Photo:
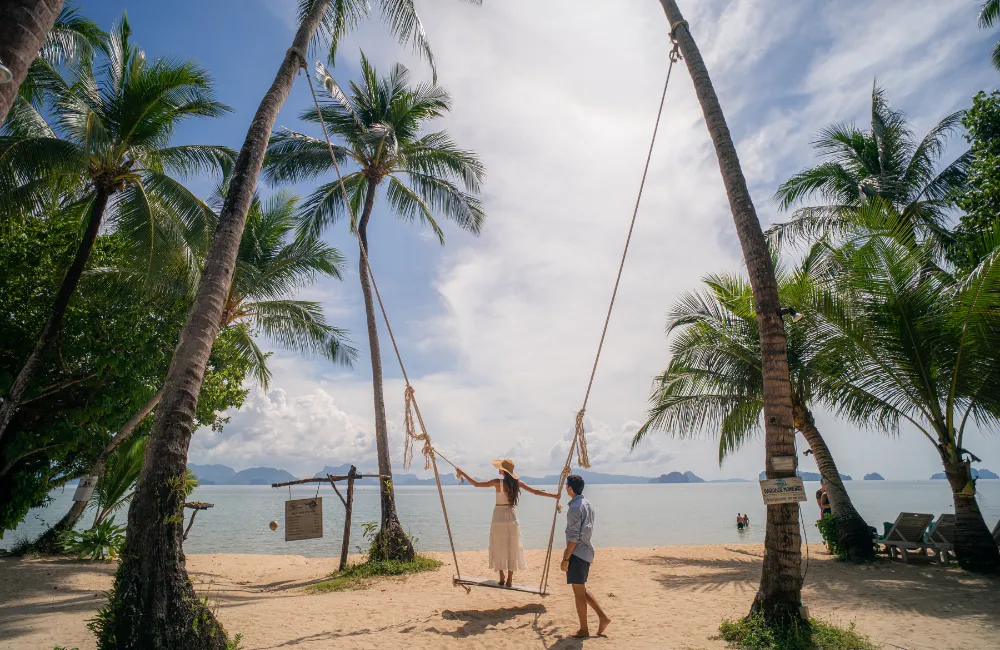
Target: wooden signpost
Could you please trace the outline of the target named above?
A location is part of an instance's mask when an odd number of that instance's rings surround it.
[[[295,541],[322,537],[322,496],[310,499],[286,500],[285,541]],[[340,561],[340,570],[347,568],[347,561],[350,545],[350,536],[355,480],[365,478],[392,478],[380,475],[363,475],[357,473],[356,467],[352,465],[347,476],[338,476],[328,475],[324,478],[303,479],[294,481],[272,484],[273,488],[300,484],[329,482],[345,507],[345,522]],[[346,480],[348,484],[346,500],[335,483]],[[315,506],[308,506],[311,501]],[[290,508],[293,514],[290,518]]]
[[[285,541],[296,541],[323,537],[323,520],[322,497],[290,500],[285,502]]]
[[[800,477],[789,477],[787,478],[769,479],[761,480],[760,484],[764,502],[767,505],[802,502],[807,501],[802,480]]]

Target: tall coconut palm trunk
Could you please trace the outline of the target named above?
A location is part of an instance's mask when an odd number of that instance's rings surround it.
[[[313,0],[304,16],[268,92],[257,109],[239,155],[192,309],[182,332],[164,384],[164,393],[146,449],[144,464],[129,511],[127,537],[108,606],[102,611],[98,634],[99,648],[166,650],[175,648],[225,650],[228,637],[210,609],[195,594],[185,567],[182,526],[187,454],[194,425],[198,395],[232,281],[237,253],[271,131],[304,60],[305,54],[323,19],[330,0]]]
[[[1000,565],[1000,550],[985,521],[976,499],[975,482],[971,475],[971,468],[969,460],[962,460],[955,447],[951,445],[944,463],[945,473],[952,490],[956,519],[954,538],[954,552],[960,566],[968,570],[976,571],[995,572]]]
[[[108,191],[99,188],[91,202],[86,229],[71,265],[63,279],[51,309],[49,317],[32,352],[12,384],[0,407],[0,438],[2,438],[26,390],[38,369],[45,351],[56,337],[69,304],[79,282],[97,238],[110,195]]]
[[[847,553],[850,560],[856,562],[871,561],[875,559],[875,552],[870,531],[867,524],[854,507],[829,449],[815,424],[814,415],[797,399],[793,405],[793,418],[795,427],[800,431],[812,450],[817,466],[824,480],[836,525],[838,543]]]
[[[16,98],[21,84],[26,78],[30,66],[37,56],[63,6],[63,0],[6,0],[0,4],[0,60],[10,71],[13,78],[10,83],[0,85],[0,125],[4,122],[8,113]]]
[[[792,416],[792,397],[786,348],[786,339],[772,259],[743,176],[736,150],[707,69],[688,27],[674,0],[660,0],[689,71],[714,145],[753,291],[756,316],[759,326],[763,380],[766,469],[768,478],[791,477],[794,473],[775,470],[769,460],[776,456],[793,456],[795,452]],[[797,504],[768,505],[762,579],[750,613],[760,612],[768,619],[776,621],[788,620],[799,615],[801,604],[801,547]]]
[[[383,377],[380,348],[377,327],[377,320],[370,279],[364,255],[360,255],[359,271],[364,299],[372,368],[377,451],[379,475],[392,476],[385,408]],[[371,559],[391,559],[409,561],[413,559],[415,552],[413,545],[405,534],[398,519],[394,498],[394,489],[391,479],[380,479],[381,528],[373,542],[370,552]],[[363,211],[358,223],[359,244],[366,253],[370,250],[368,244],[367,229],[377,192],[377,183],[369,182]]]
[[[100,478],[104,473],[109,457],[123,444],[129,440],[141,422],[149,415],[162,399],[163,389],[161,388],[126,422],[107,444],[86,474]],[[53,552],[57,550],[55,543],[60,532],[73,529],[86,509],[88,502],[75,502],[71,508],[61,520],[38,538],[33,545],[34,549],[45,552]]]

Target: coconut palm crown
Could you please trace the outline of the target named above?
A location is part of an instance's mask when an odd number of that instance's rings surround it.
[[[817,195],[824,203],[798,207],[788,222],[773,226],[768,233],[774,242],[822,239],[825,235],[840,239],[858,233],[886,233],[912,247],[926,243],[939,254],[950,242],[949,221],[956,193],[964,186],[970,155],[967,151],[942,169],[938,169],[948,136],[961,126],[962,111],[946,116],[918,142],[905,114],[890,107],[877,80],[872,89],[870,126],[866,131],[852,123],[838,123],[823,129],[813,145],[824,162],[796,174],[779,186],[774,198],[783,211]]]
[[[381,78],[362,52],[360,83],[351,81],[349,98],[320,64],[316,73],[332,98],[321,106],[322,115],[331,136],[344,143],[332,146],[339,165],[352,168],[343,178],[355,219],[362,218],[369,190],[385,186],[384,198],[398,217],[408,221],[418,219],[431,228],[443,244],[445,234],[434,217],[437,211],[471,233],[479,233],[486,214],[477,196],[486,169],[473,153],[460,149],[444,131],[420,135],[424,123],[450,112],[451,100],[446,90],[434,84],[421,83],[411,87],[408,68],[396,63],[388,76]],[[295,183],[335,174],[326,141],[285,129],[272,137],[264,172],[271,183]],[[346,214],[341,186],[335,176],[312,192],[301,207],[302,232],[317,234]],[[319,123],[315,110],[307,110],[299,116],[304,122]]]

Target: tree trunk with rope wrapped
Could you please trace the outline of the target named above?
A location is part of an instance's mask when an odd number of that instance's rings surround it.
[[[209,606],[196,594],[185,567],[183,539],[186,463],[200,389],[231,285],[239,246],[272,129],[293,85],[296,74],[306,62],[304,56],[323,19],[330,0],[313,0],[296,31],[295,37],[253,119],[237,161],[194,302],[181,335],[163,386],[163,395],[147,445],[143,466],[129,510],[127,537],[109,600],[94,621],[101,650],[224,650],[232,644]]]
[[[768,479],[793,477],[794,471],[777,471],[770,460],[775,456],[795,456],[792,398],[785,334],[772,259],[745,181],[734,144],[705,64],[688,27],[674,0],[661,0],[671,31],[685,60],[714,145],[753,292],[755,309],[760,335],[763,382],[766,470]],[[764,560],[759,590],[751,608],[751,614],[760,613],[772,623],[785,624],[800,615],[802,578],[801,569],[801,543],[797,504],[767,505]]]
[[[380,476],[391,476],[391,460],[386,419],[382,365],[377,326],[377,319],[366,257],[369,251],[367,229],[377,192],[378,184],[369,179],[363,210],[357,229],[359,244],[365,252],[359,255],[359,272],[364,300],[371,359],[374,400],[377,456]],[[369,553],[370,559],[378,560],[388,559],[411,562],[415,556],[413,544],[405,533],[398,519],[394,498],[394,488],[391,479],[382,478],[380,482],[381,527],[373,541]]]
[[[854,562],[874,561],[875,557],[874,545],[868,525],[854,507],[830,451],[816,426],[812,412],[796,399],[793,405],[793,417],[795,426],[802,434],[812,451],[818,468],[824,480],[836,526],[838,545],[847,553],[847,558]]]

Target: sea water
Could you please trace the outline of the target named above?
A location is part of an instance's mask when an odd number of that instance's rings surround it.
[[[763,543],[765,511],[758,482],[741,483],[588,485],[584,493],[596,509],[595,546],[604,547]],[[196,489],[189,500],[212,503],[215,507],[199,513],[184,548],[187,553],[295,554],[312,557],[338,557],[341,549],[345,507],[329,485],[319,487],[324,509],[324,538],[285,543],[283,529],[284,501],[290,497],[288,488],[207,485]],[[845,484],[859,513],[881,532],[883,521],[892,522],[901,511],[939,515],[953,512],[953,501],[947,481],[852,481]],[[398,518],[421,551],[449,551],[449,547],[437,489],[433,486],[396,486]],[[457,551],[486,549],[494,500],[493,490],[451,485],[443,489]],[[554,500],[523,493],[517,508],[525,549],[546,548],[552,523]],[[53,501],[45,508],[31,511],[20,527],[0,540],[1,549],[21,538],[32,538],[63,516],[71,504],[72,487],[52,493]],[[350,540],[352,554],[365,547],[362,524],[379,520],[379,498],[376,486],[356,487]],[[1000,480],[980,480],[977,485],[979,505],[991,530],[1000,518]],[[813,498],[819,483],[806,483],[807,502],[800,504],[806,539],[811,546],[822,543],[815,522],[820,512]],[[291,498],[308,498],[318,494],[315,486],[293,486]],[[737,512],[750,515],[750,527],[740,532],[735,526]],[[564,513],[556,521],[556,545],[563,544]],[[124,525],[128,510],[123,508],[115,518]],[[94,515],[88,510],[80,526],[89,525]],[[267,524],[277,520],[279,528],[272,533]],[[536,486],[552,491],[554,487]]]

